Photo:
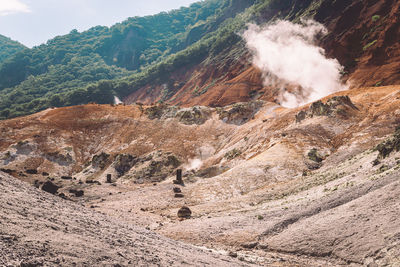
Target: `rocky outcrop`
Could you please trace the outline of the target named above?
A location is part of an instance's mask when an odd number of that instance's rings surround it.
[[[205,121],[209,118],[210,114],[209,110],[207,108],[201,107],[193,107],[184,109],[178,111],[175,117],[182,123],[187,125],[191,125],[195,124],[199,125],[205,123]]]
[[[263,105],[264,101],[253,101],[255,102],[238,103],[233,105],[226,108],[221,108],[217,109],[217,111],[219,115],[219,119],[225,122],[230,124],[241,125],[252,119],[254,116]]]
[[[104,169],[106,166],[110,157],[110,155],[106,153],[102,152],[102,153],[93,156],[91,163],[94,168],[97,168]]]
[[[45,154],[45,158],[50,161],[56,163],[61,166],[68,166],[74,163],[74,161],[72,157],[69,153],[64,154],[64,152],[50,152]]]
[[[210,118],[211,113],[210,108],[197,106],[188,108],[179,108],[175,106],[170,106],[163,104],[150,107],[145,110],[145,114],[152,120],[156,119],[163,120],[173,118],[177,119],[180,122],[186,125],[193,125],[195,124],[200,125],[204,123]]]
[[[335,96],[331,98],[325,103],[319,101],[312,103],[308,109],[309,110],[304,110],[299,112],[296,116],[296,122],[300,122],[305,119],[320,116],[328,116],[333,117],[338,116],[344,119],[348,118],[351,111],[355,111],[359,109],[352,103],[351,99],[347,96]]]
[[[135,167],[129,172],[124,176],[128,179],[133,179],[135,183],[159,182],[165,180],[168,176],[173,174],[176,168],[181,165],[181,161],[174,155],[170,152],[156,151],[145,156],[138,158]]]
[[[114,167],[117,172],[119,177],[123,176],[126,172],[127,172],[138,162],[138,158],[135,156],[128,154],[119,154],[115,159],[114,163]]]
[[[395,151],[400,151],[400,127],[398,127],[392,137],[391,137],[380,144],[375,148],[379,153],[378,155],[378,159],[382,159],[385,158]]]

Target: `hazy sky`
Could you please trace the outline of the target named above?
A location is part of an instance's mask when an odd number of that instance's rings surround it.
[[[160,12],[178,8],[182,6],[188,6],[192,3],[199,0],[0,0],[0,34],[4,35],[20,42],[30,47],[44,43],[55,36],[69,33],[72,29],[85,30],[97,25],[109,26],[122,21],[129,17],[155,14]]]

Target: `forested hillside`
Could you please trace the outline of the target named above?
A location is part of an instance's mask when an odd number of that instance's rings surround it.
[[[21,51],[0,64],[0,118],[7,118],[36,112],[51,106],[63,106],[87,103],[92,101],[100,103],[108,103],[112,102],[114,91],[129,91],[125,83],[119,83],[117,88],[110,81],[137,73],[141,73],[150,65],[161,62],[169,56],[183,50],[188,47],[192,50],[198,50],[197,41],[215,30],[230,17],[241,11],[254,1],[223,0],[225,1],[209,0],[193,4],[189,7],[162,13],[152,16],[130,18],[109,28],[98,26],[81,33],[75,30],[64,36],[59,36],[38,47]],[[193,61],[191,53],[185,60],[176,63],[182,64],[188,61]]]
[[[6,59],[9,57],[26,48],[26,47],[18,42],[14,41],[9,38],[2,35],[0,35],[0,64]]]
[[[73,30],[67,35],[57,37],[40,46],[20,52],[0,64],[0,119],[9,118],[36,112],[52,106],[58,107],[92,102],[111,103],[115,94],[129,104],[136,101],[147,103],[162,102],[181,105],[203,105],[218,106],[255,99],[274,101],[274,89],[265,87],[259,72],[251,66],[251,57],[240,34],[248,23],[264,24],[277,19],[299,22],[303,19],[313,19],[327,26],[329,34],[320,40],[320,44],[325,50],[328,57],[337,58],[344,67],[343,74],[345,79],[351,80],[353,86],[393,84],[400,80],[396,69],[399,64],[398,35],[400,22],[396,13],[398,3],[392,0],[367,2],[360,0],[349,2],[345,0],[330,1],[325,0],[207,0],[193,4],[189,7],[152,16],[131,18],[110,28],[98,26],[82,33]]]

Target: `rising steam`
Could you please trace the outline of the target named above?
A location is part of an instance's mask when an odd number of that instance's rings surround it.
[[[265,85],[275,86],[280,88],[279,100],[281,105],[290,108],[296,107],[319,99],[332,93],[346,89],[340,80],[343,68],[336,59],[328,59],[325,55],[324,49],[315,45],[316,36],[327,35],[327,29],[321,24],[312,20],[304,21],[300,24],[295,24],[288,21],[279,20],[263,27],[252,24],[249,25],[248,29],[244,32],[243,36],[247,43],[247,47],[253,52],[254,56],[253,63],[263,72]]]
[[[114,96],[114,104],[119,105],[119,104],[123,104],[123,102],[116,96]]]

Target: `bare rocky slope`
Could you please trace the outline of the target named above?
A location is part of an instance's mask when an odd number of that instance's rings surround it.
[[[303,18],[311,18],[325,25],[328,30],[329,34],[320,40],[320,46],[324,48],[328,57],[337,59],[344,68],[344,80],[348,81],[351,88],[358,88],[367,86],[399,84],[400,80],[399,70],[400,2],[393,0],[360,0],[350,1],[346,0],[328,1],[304,0],[290,0],[281,6],[288,6],[278,9],[270,8],[265,10],[255,19],[256,23],[261,25],[279,19],[283,19],[298,22]],[[170,74],[168,83],[176,86],[166,88],[166,83],[159,83],[147,84],[124,99],[125,103],[132,103],[139,102],[149,104],[162,100],[171,104],[189,106],[197,105],[216,106],[224,106],[239,102],[249,101],[257,99],[268,101],[276,100],[278,90],[264,85],[261,72],[251,64],[252,55],[244,47],[244,42],[240,42],[236,45],[227,48],[217,55],[212,55],[201,63],[190,68],[185,67]],[[162,92],[169,90],[168,97]]]
[[[178,255],[194,250],[184,261],[194,265],[232,265],[222,256],[209,254],[140,229],[136,225],[173,239],[236,257],[246,264],[285,266],[400,266],[399,184],[400,172],[400,131],[395,129],[400,125],[400,86],[362,88],[341,92],[297,109],[286,109],[269,102],[258,101],[236,104],[220,108],[200,107],[184,108],[166,105],[149,106],[137,105],[89,105],[47,110],[33,115],[0,122],[0,170],[58,196],[51,196],[14,180],[4,174],[1,181],[2,244],[7,265],[19,260],[48,260],[51,254],[41,254],[42,247],[62,254],[66,263],[89,264],[155,264],[181,264],[175,254],[167,255],[176,245],[182,248]],[[141,250],[131,250],[130,240],[142,240],[140,244],[153,254],[150,258]],[[192,212],[190,219],[178,218],[177,213],[182,206],[188,206]],[[176,169],[183,169],[183,184],[174,183]],[[76,235],[82,235],[84,240],[76,241]],[[39,247],[33,243],[27,241],[39,241]],[[67,245],[70,241],[78,247]]]
[[[0,214],[1,218],[0,237],[0,265],[5,266],[143,266],[187,266],[192,265],[199,266],[203,265],[216,266],[237,266],[244,265],[234,259],[204,250],[179,242],[174,241],[136,226],[116,220],[106,215],[91,210],[83,206],[69,201],[65,201],[48,193],[36,189],[4,173],[0,173]]]

